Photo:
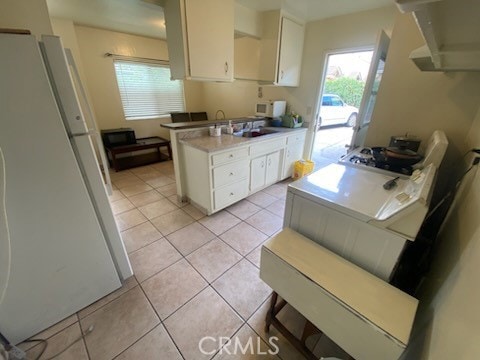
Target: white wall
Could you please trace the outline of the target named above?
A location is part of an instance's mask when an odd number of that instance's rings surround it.
[[[398,14],[392,36],[384,73],[368,133],[366,139],[366,145],[387,145],[391,135],[400,135],[408,133],[419,137],[422,141],[421,150],[425,148],[428,139],[434,130],[439,129],[445,132],[449,141],[449,147],[439,172],[437,187],[434,198],[434,202],[439,198],[451,181],[452,177],[452,171],[458,171],[456,164],[467,149],[465,140],[480,103],[480,73],[466,72],[453,72],[449,73],[420,71],[409,58],[410,52],[425,43],[411,14]]]
[[[480,174],[477,166],[466,176],[458,193],[457,201],[453,206],[450,213],[438,238],[439,246],[435,256],[432,268],[427,277],[419,294],[420,305],[417,315],[410,345],[405,354],[404,359],[422,359],[440,360],[463,359],[480,359],[480,332],[478,326],[480,322],[480,288],[478,284],[480,257],[480,223],[479,219],[480,199]],[[478,111],[467,138],[464,144],[465,148],[480,148],[480,111]],[[467,162],[467,166],[472,162],[470,157]]]
[[[262,33],[262,22],[261,17],[259,12],[253,10],[246,7],[235,2],[234,15],[234,26],[235,32],[237,32],[260,38]]]
[[[70,49],[74,58],[76,66],[79,72],[81,79],[82,83],[86,83],[86,79],[83,68],[83,63],[81,58],[80,51],[77,39],[75,28],[72,20],[66,19],[55,18],[51,18],[51,23],[54,34],[61,37],[62,42],[65,48]]]
[[[312,119],[317,100],[318,93],[323,74],[325,58],[328,53],[346,49],[364,48],[369,47],[373,48],[379,31],[383,29],[387,34],[391,33],[397,11],[395,6],[381,8],[307,23],[305,35],[303,58],[300,84],[299,88],[291,88],[287,90],[289,95],[290,101],[300,114],[307,115],[307,121]],[[312,107],[312,113],[308,114],[307,107]]]
[[[264,100],[286,99],[293,110],[304,116],[306,120],[311,119],[312,115],[307,115],[307,107],[314,109],[322,76],[325,57],[328,51],[350,48],[355,48],[374,45],[379,30],[384,29],[390,34],[397,12],[396,7],[393,6],[307,23],[305,37],[302,70],[299,88],[292,88],[268,86],[263,86],[263,99],[258,99],[257,92],[259,85],[253,81],[236,81],[232,83],[204,83],[205,106],[210,116],[215,114],[216,109],[223,109],[228,117],[236,117],[253,115],[255,101]]]
[[[420,72],[408,58],[410,52],[424,43],[411,14],[401,14],[396,21],[386,66],[375,109],[367,138],[367,144],[386,144],[391,135],[409,132],[426,140],[436,128],[444,130],[451,144],[439,180],[443,180],[442,187],[456,180],[461,172],[461,155],[471,148],[480,146],[480,73],[436,73]],[[438,248],[434,255],[433,265],[418,293],[420,305],[415,322],[411,340],[403,359],[422,359],[440,360],[480,358],[480,337],[478,327],[480,320],[480,290],[478,283],[480,256],[480,177],[477,166],[465,177],[455,202],[437,238]],[[471,163],[471,156],[466,158],[465,168]]]
[[[42,34],[53,34],[53,31],[50,22],[47,6],[45,0],[0,0],[0,27],[4,28],[25,29],[29,30],[38,37]]]
[[[255,102],[262,101],[286,99],[287,94],[284,88],[271,86],[261,86],[256,81],[237,80],[232,83],[204,83],[203,87],[204,95],[204,105],[210,119],[215,119],[215,114],[217,110],[222,109],[225,113],[227,118],[236,118],[254,115]],[[260,86],[262,87],[263,97],[258,99],[257,92]]]
[[[396,21],[392,37],[385,70],[368,134],[366,140],[367,144],[383,145],[387,144],[391,135],[400,135],[408,132],[426,140],[436,128],[444,130],[449,139],[452,151],[458,156],[466,150],[465,138],[480,103],[480,73],[455,72],[451,73],[433,72],[421,72],[409,58],[410,52],[425,43],[412,16],[408,14],[399,14]]]
[[[169,138],[168,130],[161,128],[159,124],[171,122],[169,117],[145,120],[125,120],[115,75],[112,57],[105,57],[106,52],[129,56],[168,60],[168,52],[165,40],[149,38],[83,26],[74,25],[72,30],[68,23],[71,20],[63,20],[53,19],[55,31],[69,44],[75,44],[73,34],[75,35],[81,64],[85,79],[84,83],[88,90],[99,128],[104,129],[123,127],[130,127],[134,129],[137,137],[158,136]],[[186,105],[188,111],[203,111],[202,83],[184,81]]]

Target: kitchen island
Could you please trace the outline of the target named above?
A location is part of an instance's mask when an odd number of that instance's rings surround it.
[[[268,186],[291,176],[294,162],[302,158],[306,132],[307,128],[276,128],[264,127],[269,133],[256,137],[245,137],[226,134],[216,137],[208,136],[208,126],[216,123],[208,121],[201,127],[191,123],[162,124],[170,129],[178,197],[179,201],[191,203],[203,212],[210,215]],[[263,121],[248,119],[243,119],[244,122],[251,122],[250,127],[256,123],[269,124]],[[238,124],[242,121],[237,119],[231,122]]]

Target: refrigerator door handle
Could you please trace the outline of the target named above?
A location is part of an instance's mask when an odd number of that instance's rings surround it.
[[[90,136],[93,136],[96,142],[98,151],[100,155],[101,167],[102,167],[105,180],[105,184],[108,195],[112,195],[112,186],[111,179],[109,171],[109,164],[107,160],[102,141],[100,135],[97,130],[93,132],[95,133]]]
[[[89,130],[89,131],[81,133],[71,134],[69,136],[70,139],[78,137],[89,136],[95,136],[99,133],[94,130]]]
[[[112,187],[110,175],[109,170],[109,165],[105,153],[103,149],[103,144],[99,132],[90,128],[88,132],[74,134],[70,134],[69,137],[71,139],[79,137],[88,136],[96,143],[99,155],[100,155],[100,163],[101,171],[104,175],[104,180],[106,189],[108,195],[112,195]]]
[[[100,156],[100,165],[103,170],[105,186],[107,191],[108,195],[112,195],[112,186],[111,179],[109,171],[109,166],[104,149],[103,143],[99,134],[95,117],[94,115],[84,88],[83,88],[80,76],[71,51],[70,49],[65,49],[65,54],[72,71],[72,75],[75,77],[79,92],[83,99],[87,111],[92,123],[93,129],[88,129],[89,131],[82,134],[78,134],[72,135],[72,137],[85,135],[89,135],[93,136],[95,141],[97,150]]]

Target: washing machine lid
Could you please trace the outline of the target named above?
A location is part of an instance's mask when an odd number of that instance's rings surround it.
[[[390,190],[384,189],[383,185],[388,181],[394,179],[394,176],[383,174],[339,164],[331,164],[289,185],[291,191],[332,209],[356,218],[364,222],[377,221],[386,221],[394,216],[398,217],[403,212],[408,213],[407,209],[415,204],[427,209],[430,198],[435,171],[435,167],[431,165],[408,178],[401,178],[397,180],[397,186]]]

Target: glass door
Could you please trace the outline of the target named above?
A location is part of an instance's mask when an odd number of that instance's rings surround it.
[[[357,123],[354,127],[354,132],[352,137],[352,141],[350,145],[351,150],[357,147],[363,146],[371,119],[383,73],[388,50],[390,41],[390,39],[383,30],[378,36],[376,46],[370,66],[369,74],[367,78],[358,116]]]

